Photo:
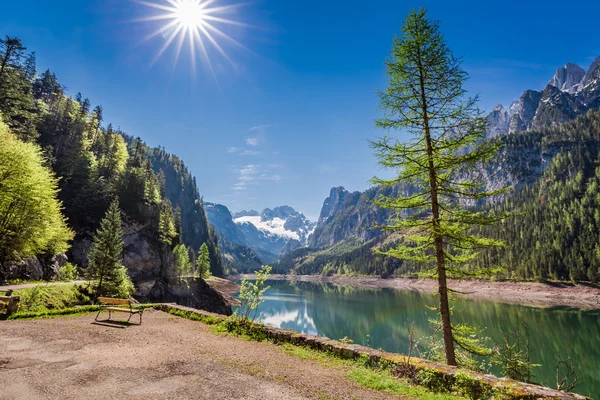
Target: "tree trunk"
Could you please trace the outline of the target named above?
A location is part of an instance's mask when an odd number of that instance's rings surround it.
[[[439,218],[440,218],[438,194],[437,191],[437,172],[434,163],[434,158],[428,112],[427,99],[425,92],[425,80],[423,74],[423,68],[421,61],[420,52],[417,53],[418,60],[422,109],[423,115],[423,123],[428,163],[431,203],[432,223],[438,280],[439,308],[441,322],[444,341],[446,363],[453,366],[457,365],[455,355],[448,297],[447,279],[445,265],[445,258],[443,246],[443,237],[440,231]]]
[[[2,89],[3,83],[3,77],[5,68],[12,51],[12,47],[8,42],[6,50],[2,63],[0,67],[0,90]]]

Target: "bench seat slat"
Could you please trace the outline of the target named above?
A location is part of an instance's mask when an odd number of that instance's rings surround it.
[[[134,309],[118,307],[102,307],[102,310],[107,310],[121,312],[134,313],[138,313],[142,310],[138,309]]]

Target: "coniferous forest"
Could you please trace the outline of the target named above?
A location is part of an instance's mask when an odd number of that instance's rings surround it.
[[[173,248],[183,243],[194,255],[205,242],[208,248],[212,275],[223,276],[221,258],[215,233],[209,225],[195,179],[179,158],[166,152],[164,148],[150,148],[139,138],[131,137],[104,119],[102,105],[95,105],[81,93],[71,96],[55,74],[48,70],[38,70],[34,52],[29,52],[19,39],[6,36],[0,43],[0,112],[4,122],[18,141],[39,147],[45,168],[49,168],[57,179],[58,199],[61,203],[66,223],[73,235],[72,252],[87,253],[92,236],[113,200],[118,200],[124,219],[125,233],[139,236],[159,253],[160,272],[168,268]],[[5,263],[20,257],[39,255],[34,252],[19,254],[9,252],[0,262]],[[87,260],[79,254],[73,254],[73,258],[83,264]],[[149,271],[137,271],[138,276],[142,276]],[[3,210],[7,216],[11,213],[9,207]],[[48,246],[39,252],[54,250]]]

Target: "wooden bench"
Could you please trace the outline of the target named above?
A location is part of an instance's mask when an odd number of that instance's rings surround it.
[[[10,315],[18,310],[18,304],[20,300],[20,296],[12,296],[13,290],[0,290],[0,293],[5,293],[5,295],[0,295],[0,311],[3,311],[6,315]]]
[[[109,311],[109,316],[108,320],[110,320],[112,316],[112,312],[124,312],[129,313],[129,317],[127,321],[128,323],[133,315],[138,314],[140,320],[139,324],[142,324],[142,319],[143,309],[137,309],[133,308],[131,300],[127,299],[100,297],[99,296],[98,300],[100,304],[100,309],[97,315],[95,320],[97,321],[102,311]],[[124,306],[128,306],[127,308],[118,306]]]

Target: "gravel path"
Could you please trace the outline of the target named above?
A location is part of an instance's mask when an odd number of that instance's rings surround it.
[[[268,343],[253,342],[230,336],[212,333],[206,325],[153,310],[146,310],[142,326],[94,323],[95,315],[26,321],[0,321],[0,400],[37,399],[192,399],[387,399],[395,396],[363,388],[346,378],[346,367],[325,367],[313,361],[286,354],[278,346]]]

